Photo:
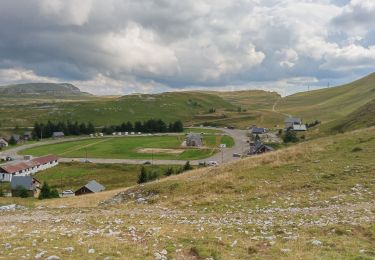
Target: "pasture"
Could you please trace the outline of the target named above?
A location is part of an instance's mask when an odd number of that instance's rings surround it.
[[[61,163],[56,167],[40,172],[35,175],[35,178],[42,182],[47,182],[50,186],[59,190],[63,190],[70,189],[74,191],[81,187],[91,180],[95,180],[105,186],[107,191],[108,190],[132,186],[137,184],[138,176],[142,166],[140,165],[112,164],[103,164],[81,163],[71,162],[73,163]],[[149,165],[143,166],[149,171],[153,171],[157,172],[159,176],[163,176],[166,169],[171,166]]]
[[[36,156],[40,156],[48,154],[54,154],[61,157],[70,158],[98,158],[121,159],[156,159],[179,160],[190,160],[206,158],[217,152],[217,148],[221,143],[225,143],[229,147],[233,146],[234,142],[232,138],[228,136],[214,135],[204,135],[205,148],[183,148],[181,145],[185,137],[184,135],[178,135],[176,136],[159,136],[115,137],[96,138],[45,145],[32,148],[21,151],[21,154],[26,154]]]

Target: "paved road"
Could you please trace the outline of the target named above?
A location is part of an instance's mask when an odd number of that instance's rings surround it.
[[[191,163],[193,165],[197,165],[201,162],[216,161],[219,163],[224,163],[235,160],[240,159],[237,157],[233,157],[234,153],[242,154],[246,150],[248,146],[247,142],[248,138],[246,135],[248,131],[244,130],[235,129],[215,128],[222,131],[233,138],[235,142],[234,146],[230,148],[222,148],[220,152],[216,154],[209,158],[198,160],[192,160]],[[182,165],[186,163],[186,160],[162,160],[156,159],[152,160],[124,159],[116,159],[94,158],[88,158],[88,160],[94,163],[105,163],[112,164],[116,163],[137,164],[142,164],[149,160],[152,164],[164,165]],[[56,140],[49,140],[26,145],[20,146],[4,151],[2,155],[8,155],[18,160],[22,160],[22,156],[18,155],[18,152],[22,150],[48,144],[52,144],[70,141],[75,141],[87,139],[90,139],[90,137],[77,137],[73,138],[67,138]],[[60,158],[60,162],[70,162],[74,160],[81,161],[85,161],[85,158]],[[107,136],[105,137],[118,138],[131,138],[135,136],[122,137],[118,136]],[[176,134],[161,134],[164,135],[178,135]],[[206,129],[212,129],[211,127]]]

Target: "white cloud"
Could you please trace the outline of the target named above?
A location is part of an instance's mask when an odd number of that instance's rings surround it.
[[[48,0],[26,1],[2,0],[0,4],[0,69],[11,70],[18,76],[9,76],[9,80],[39,81],[52,79],[62,82],[72,82],[88,91],[99,93],[124,93],[140,91],[153,92],[168,89],[182,89],[188,87],[216,87],[260,85],[268,86],[284,84],[288,87],[296,87],[288,84],[287,79],[315,77],[318,83],[332,77],[339,77],[350,71],[353,78],[361,76],[373,68],[375,39],[375,2],[371,0],[352,0],[346,4],[336,5],[332,0],[275,0],[263,1],[255,0],[219,1],[203,0],[165,0],[161,1],[143,0],[134,1],[126,0]]]

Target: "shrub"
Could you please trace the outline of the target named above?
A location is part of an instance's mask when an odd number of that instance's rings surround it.
[[[283,135],[283,139],[284,143],[296,142],[300,141],[299,140],[295,132],[291,130],[287,130],[284,136]]]
[[[170,176],[174,174],[174,171],[172,167],[168,167],[170,168],[167,168],[164,174],[166,176]]]
[[[142,166],[140,174],[138,178],[138,184],[146,183],[148,180],[147,172],[144,166]]]
[[[352,150],[352,152],[359,152],[363,150],[362,148],[358,147],[354,147]]]
[[[57,190],[55,189],[51,189],[48,184],[49,183],[45,182],[42,187],[38,198],[41,199],[59,198],[59,194]]]
[[[188,171],[193,169],[194,168],[190,165],[190,161],[187,161],[184,166],[183,169],[183,171]]]

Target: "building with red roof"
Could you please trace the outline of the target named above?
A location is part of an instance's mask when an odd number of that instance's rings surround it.
[[[12,176],[28,176],[34,174],[38,172],[58,165],[58,157],[51,155],[41,157],[22,162],[0,166],[0,181],[11,182]]]

